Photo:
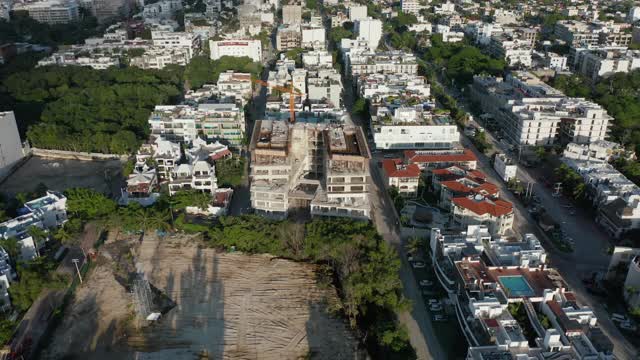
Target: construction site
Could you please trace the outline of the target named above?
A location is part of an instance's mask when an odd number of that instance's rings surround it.
[[[251,204],[258,214],[276,218],[286,218],[290,212],[307,212],[312,215],[325,216],[339,216],[360,219],[369,219],[371,207],[367,197],[368,191],[369,161],[371,157],[362,129],[357,127],[322,123],[297,123],[293,124],[269,120],[257,120],[250,145],[251,153]]]
[[[204,247],[198,236],[180,234],[163,236],[110,233],[105,245],[101,247],[92,269],[66,309],[63,319],[40,358],[47,359],[235,359],[356,359],[358,342],[344,319],[330,315],[329,309],[336,308],[339,300],[330,280],[319,281],[322,277],[315,265],[298,263],[265,255],[247,255],[239,253],[226,253]]]

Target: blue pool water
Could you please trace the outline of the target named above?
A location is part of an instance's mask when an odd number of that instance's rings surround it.
[[[500,276],[499,281],[504,289],[508,296],[513,297],[529,297],[535,295],[533,290],[524,278],[523,276],[519,275],[513,276]]]

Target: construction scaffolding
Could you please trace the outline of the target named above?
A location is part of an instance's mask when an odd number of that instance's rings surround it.
[[[143,273],[136,273],[132,285],[132,294],[134,303],[138,314],[142,319],[151,320],[156,320],[158,317],[158,313],[153,310],[153,294],[149,283]]]

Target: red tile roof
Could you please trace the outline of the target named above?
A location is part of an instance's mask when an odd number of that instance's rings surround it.
[[[452,200],[454,204],[469,210],[479,215],[489,214],[495,217],[503,216],[513,212],[513,207],[511,203],[500,199],[491,200],[486,198],[479,200],[467,197],[457,197]]]
[[[383,168],[388,177],[419,177],[421,172],[419,168],[416,164],[410,164],[403,166],[402,159],[384,159],[383,162]]]
[[[450,162],[464,162],[477,161],[476,157],[470,149],[464,149],[463,153],[449,154],[444,153],[442,154],[427,153],[423,153],[413,150],[407,150],[404,152],[405,158],[409,160],[412,163],[427,163]]]
[[[497,320],[496,319],[488,318],[487,319],[483,319],[483,321],[489,329],[490,328],[495,328],[499,327],[499,324]]]
[[[473,189],[461,183],[456,180],[448,180],[450,181],[445,181],[441,182],[441,186],[449,189],[455,192],[466,193],[471,193]]]
[[[487,196],[496,196],[499,192],[499,188],[492,183],[487,182],[480,184],[476,186],[469,186],[460,181],[460,179],[454,179],[456,180],[442,181],[440,186],[448,188],[455,192],[461,193],[472,194],[481,194]],[[476,179],[466,178],[472,181],[476,181]]]
[[[214,161],[232,155],[231,151],[227,149],[220,151],[211,155],[210,158]]]

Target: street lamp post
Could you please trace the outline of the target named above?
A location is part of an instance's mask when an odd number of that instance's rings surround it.
[[[77,272],[78,277],[81,284],[83,283],[83,280],[80,272],[79,269],[78,265],[79,259],[72,259],[72,261],[75,265]]]

